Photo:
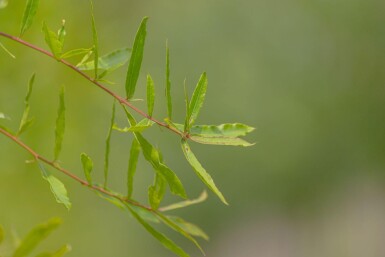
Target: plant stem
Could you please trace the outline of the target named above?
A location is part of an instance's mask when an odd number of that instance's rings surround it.
[[[117,199],[122,202],[125,202],[129,204],[134,205],[152,212],[155,211],[151,208],[140,204],[135,201],[125,198],[119,195],[113,193],[109,191],[102,187],[88,183],[87,181],[80,178],[74,174],[67,170],[59,166],[56,162],[48,160],[48,159],[42,156],[36,152],[31,148],[22,142],[17,136],[13,135],[7,131],[0,127],[0,133],[12,140],[32,155],[36,161],[41,161],[48,165],[64,174],[74,180],[78,182],[82,185],[90,188],[103,194]]]
[[[52,53],[30,43],[23,40],[19,38],[0,31],[0,36],[5,37],[9,39],[19,43],[27,47],[35,50],[63,64],[73,70],[92,83],[113,97],[117,100],[122,104],[130,108],[142,116],[154,122],[160,126],[164,127],[177,134],[182,137],[185,137],[182,132],[150,116],[146,113],[136,107],[126,99],[120,96],[109,89],[96,80],[80,70],[74,65],[63,59],[57,59]]]

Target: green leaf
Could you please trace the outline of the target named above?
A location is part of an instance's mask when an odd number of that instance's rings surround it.
[[[29,113],[30,109],[29,100],[32,93],[34,81],[35,79],[35,74],[33,74],[30,79],[28,85],[27,95],[26,95],[24,103],[25,103],[25,106],[22,118],[20,123],[19,128],[17,135],[20,135],[29,128],[32,124],[34,120],[32,119],[28,119],[29,117]]]
[[[98,62],[99,58],[98,47],[98,36],[95,23],[94,12],[94,8],[93,3],[94,2],[90,1],[91,7],[91,14],[92,32],[93,36],[94,52],[94,64],[95,80],[98,76]]]
[[[181,142],[182,146],[182,149],[187,160],[193,168],[199,178],[205,183],[207,187],[217,195],[224,204],[228,205],[228,204],[224,197],[215,184],[209,173],[204,169],[191,150],[188,144],[185,139],[184,141],[183,138]]]
[[[81,153],[81,160],[83,168],[84,173],[87,180],[89,184],[92,184],[92,179],[91,174],[93,167],[93,163],[91,158],[85,153]]]
[[[55,177],[48,171],[47,171],[41,163],[38,163],[40,169],[42,173],[42,177],[50,184],[50,188],[51,190],[54,195],[57,202],[65,205],[65,206],[68,210],[70,209],[72,204],[71,203],[68,197],[68,194],[66,189],[64,185],[60,180]]]
[[[208,235],[200,228],[194,224],[190,223],[186,221],[181,218],[173,216],[168,216],[166,217],[175,223],[185,231],[191,235],[193,236],[200,237],[208,241],[209,239]]]
[[[146,118],[140,121],[134,126],[122,128],[120,128],[115,124],[114,123],[113,129],[118,131],[121,132],[142,132],[146,129],[151,127],[154,123],[155,124],[153,121]]]
[[[153,209],[157,210],[165,194],[166,182],[162,176],[158,174],[155,174],[155,176],[154,185],[150,186],[148,190],[149,201],[152,208]]]
[[[185,119],[184,132],[189,132],[190,126],[190,115],[191,117],[190,108],[189,104],[190,105],[188,93],[186,85],[186,78],[184,81],[184,88],[185,104],[185,108],[186,114]]]
[[[165,90],[167,102],[167,109],[168,117],[171,121],[172,115],[172,104],[171,91],[170,72],[170,68],[169,53],[169,49],[167,43],[166,46],[166,90]]]
[[[58,226],[62,223],[61,219],[57,218],[52,218],[54,219],[50,219],[47,223],[41,224],[32,229],[21,242],[21,243],[14,252],[13,257],[23,257],[28,255],[35,249],[38,244],[42,242],[45,238],[47,238],[52,231],[58,228]]]
[[[204,101],[206,93],[207,87],[207,80],[206,73],[203,73],[200,78],[196,87],[193,93],[189,107],[189,117],[190,115],[189,123],[190,128],[195,121],[198,116],[199,113]]]
[[[165,118],[164,120],[167,124],[168,126],[180,131],[181,132],[185,131],[184,130],[184,126],[182,125],[181,129],[174,123],[168,118]]]
[[[208,196],[206,191],[203,191],[199,197],[195,199],[191,200],[187,200],[177,203],[172,204],[161,208],[159,210],[163,212],[186,207],[192,205],[200,203],[206,200]]]
[[[26,7],[23,15],[21,27],[20,32],[20,37],[22,37],[26,30],[30,27],[32,23],[38,8],[39,2],[39,0],[27,0]]]
[[[133,186],[134,176],[136,172],[136,169],[140,151],[140,146],[137,140],[134,138],[132,142],[131,148],[130,151],[130,156],[128,165],[127,180],[127,197],[130,198],[131,198],[133,190]]]
[[[154,107],[155,95],[155,91],[154,84],[153,80],[149,74],[147,76],[147,100],[148,114],[151,118],[152,116]]]
[[[104,187],[107,187],[108,178],[109,166],[110,145],[112,130],[114,124],[115,116],[115,109],[116,109],[115,105],[115,101],[114,99],[112,110],[112,115],[109,129],[107,134],[105,146],[105,150],[104,167]]]
[[[154,237],[164,246],[176,254],[181,257],[189,257],[189,255],[181,248],[163,234],[159,232],[156,230],[137,214],[131,206],[127,205],[127,208],[131,213],[136,220]]]
[[[143,154],[145,158],[153,167],[156,172],[160,173],[167,182],[169,186],[170,190],[173,194],[181,196],[183,198],[187,198],[186,193],[184,188],[181,182],[174,172],[167,166],[160,161],[160,154],[158,150],[154,147],[139,133],[135,132],[135,136],[139,143],[142,149]]]
[[[240,138],[232,137],[214,137],[210,136],[208,137],[197,135],[196,136],[192,135],[191,134],[190,138],[192,141],[203,144],[220,145],[240,146],[242,146],[246,147],[254,145],[254,144],[248,142]]]
[[[95,191],[94,191],[98,196],[107,201],[113,204],[119,208],[122,209],[126,209],[126,207],[124,203],[120,200],[114,197],[107,195],[99,193],[101,192]]]
[[[138,206],[132,205],[129,206],[143,219],[143,220],[154,223],[160,223],[160,221],[158,217],[155,213],[149,210]]]
[[[84,64],[90,57],[93,53],[94,52],[94,48],[93,46],[92,50],[91,50],[87,53],[85,54],[81,61],[77,64],[76,63],[76,67],[78,67]]]
[[[196,240],[178,224],[171,220],[160,212],[156,212],[156,213],[160,218],[163,223],[168,226],[172,229],[179,233],[183,236],[189,240],[201,251],[204,256],[205,254],[205,253],[202,248]]]
[[[70,245],[65,245],[63,246],[59,249],[56,251],[52,253],[42,253],[36,256],[37,257],[61,257],[65,255],[66,253],[70,252],[72,248],[71,247]]]
[[[61,58],[64,59],[65,59],[75,56],[88,54],[90,51],[91,53],[93,48],[81,48],[79,49],[74,49],[67,52],[61,55]]]
[[[64,99],[65,94],[65,90],[64,86],[62,86],[60,91],[59,98],[59,105],[57,113],[56,125],[55,132],[55,139],[54,156],[54,160],[57,161],[59,157],[62,148],[62,144],[64,136],[65,128],[65,97]]]
[[[16,59],[15,55],[13,54],[0,42],[0,47],[9,55],[14,59]],[[0,4],[1,5],[1,1]],[[0,8],[1,10],[1,7]]]
[[[146,34],[146,24],[149,17],[144,17],[137,32],[134,42],[132,50],[130,61],[128,67],[125,86],[127,99],[131,99],[134,95],[139,74],[142,62],[145,42]]]
[[[49,29],[45,22],[43,22],[43,31],[45,35],[45,41],[55,58],[59,60],[62,53],[63,45],[60,41],[56,33],[55,33]]]
[[[235,123],[231,124],[211,125],[198,125],[191,127],[190,134],[197,135],[204,137],[218,137],[222,136],[227,137],[235,137],[244,136],[249,133],[253,131],[255,128],[239,123]]]
[[[64,45],[64,41],[66,34],[65,25],[65,21],[63,18],[62,23],[62,25],[60,29],[59,28],[57,35],[58,33],[58,40],[62,43],[60,44]]]
[[[4,240],[5,234],[3,227],[0,225],[0,246],[1,244]]]
[[[98,69],[103,70],[108,70],[115,69],[122,66],[123,65],[127,62],[130,57],[131,49],[129,48],[122,48],[114,51],[98,58]],[[94,60],[93,61],[87,62],[77,66],[78,70],[93,70],[95,69],[95,65]],[[86,50],[88,49],[83,49]],[[99,77],[101,76],[100,74]]]

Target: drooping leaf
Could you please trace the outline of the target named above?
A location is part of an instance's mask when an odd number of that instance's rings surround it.
[[[24,103],[25,103],[25,106],[22,118],[20,123],[19,128],[17,135],[20,135],[29,128],[32,124],[34,120],[33,119],[29,119],[29,113],[30,109],[29,100],[32,93],[34,81],[35,79],[35,74],[33,74],[30,79],[28,85],[27,95],[26,95]]]
[[[190,138],[192,141],[203,144],[218,145],[223,145],[238,146],[242,146],[246,147],[254,145],[254,144],[248,142],[240,138],[234,137],[225,137],[221,136],[217,137],[209,136],[210,137],[205,136],[195,135],[191,135]]]
[[[168,117],[171,121],[172,117],[172,104],[171,91],[170,72],[170,68],[169,53],[169,49],[167,43],[166,46],[166,88],[165,90],[167,102],[167,109]]]
[[[207,187],[217,195],[224,204],[228,205],[228,204],[224,197],[215,184],[209,173],[204,169],[191,150],[187,142],[187,141],[182,139],[181,143],[182,147],[182,149],[187,160],[193,168],[193,169],[197,175],[204,183]]]
[[[94,2],[90,1],[91,7],[91,14],[92,32],[93,36],[94,54],[94,64],[95,80],[98,76],[98,62],[99,58],[98,43],[98,36],[96,27],[95,23],[94,12],[94,8],[93,3]]]
[[[123,65],[127,62],[130,57],[131,49],[129,48],[122,48],[114,51],[103,56],[99,57],[98,64],[98,69],[102,70],[106,70],[115,69],[122,66]],[[95,65],[94,60],[81,64],[76,67],[80,70],[93,70],[95,69]],[[99,77],[101,76],[100,74]]]
[[[66,35],[65,24],[65,20],[63,18],[62,22],[62,25],[60,29],[59,28],[57,35],[58,33],[58,39],[61,43],[63,47],[64,44],[64,40]]]
[[[142,62],[146,35],[146,24],[149,17],[144,17],[138,30],[136,35],[132,49],[132,53],[128,67],[125,86],[127,99],[131,99],[134,95],[139,74]]]
[[[36,246],[49,236],[49,234],[57,228],[62,223],[61,219],[57,218],[52,218],[54,219],[50,219],[47,223],[41,224],[32,229],[21,242],[20,244],[15,251],[13,255],[13,257],[23,257],[29,255],[36,247]]]
[[[70,209],[72,204],[71,203],[68,197],[68,194],[66,189],[64,185],[60,180],[55,177],[48,171],[47,171],[41,163],[38,163],[40,169],[42,173],[42,177],[50,184],[50,188],[57,202],[65,205],[65,206],[68,210]]]
[[[78,49],[74,49],[67,52],[61,55],[62,60],[63,59],[66,59],[72,57],[80,55],[84,55],[87,54],[93,50],[93,48],[80,48]]]
[[[149,74],[147,76],[147,99],[148,115],[151,117],[153,113],[155,97],[155,91],[154,84],[153,80]]]
[[[0,225],[0,246],[1,244],[4,240],[5,234],[3,227]]]
[[[71,247],[70,245],[65,245],[56,251],[52,253],[48,253],[48,252],[39,254],[35,257],[61,257],[65,255],[66,253],[70,252],[72,248]]]
[[[131,212],[132,215],[143,227],[165,247],[181,257],[189,257],[189,255],[182,249],[171,240],[161,233],[156,230],[137,214],[131,206],[127,205],[127,209]]]
[[[181,218],[173,216],[167,216],[167,218],[175,223],[185,231],[191,235],[196,237],[200,237],[208,241],[209,239],[208,235],[200,228],[194,224],[191,223],[186,221]]]
[[[138,206],[132,205],[129,206],[144,220],[148,222],[156,223],[160,223],[160,221],[158,217],[155,213],[149,210]]]
[[[105,148],[104,168],[104,187],[108,187],[107,186],[108,179],[109,165],[110,145],[112,130],[114,124],[115,116],[115,100],[114,100],[112,109],[112,113],[111,120],[109,128],[106,139]]]
[[[26,30],[29,29],[32,24],[34,18],[38,8],[39,2],[39,0],[27,0],[25,11],[24,10],[22,21],[20,32],[20,37],[22,37]]]
[[[155,176],[154,185],[150,186],[148,190],[148,191],[149,202],[153,210],[159,209],[158,208],[164,196],[166,187],[166,182],[164,178],[160,175],[159,174],[155,174]]]
[[[189,122],[189,126],[191,127],[197,118],[204,101],[206,93],[207,87],[207,78],[206,73],[203,73],[200,78],[196,87],[194,91],[190,102],[189,109],[190,117]]]
[[[60,57],[62,53],[63,45],[60,41],[57,34],[50,30],[46,24],[47,23],[43,22],[43,31],[45,35],[45,41],[49,48],[56,59],[60,59]]]
[[[0,42],[0,47],[9,55],[14,59],[16,59],[15,55],[13,54]]]
[[[208,196],[206,191],[203,191],[199,197],[195,199],[190,200],[190,199],[177,203],[172,204],[161,208],[159,210],[163,212],[186,207],[192,205],[200,203],[206,200]]]
[[[151,127],[154,123],[153,121],[146,118],[140,121],[134,126],[122,128],[120,128],[115,124],[114,123],[113,129],[118,131],[121,132],[142,132],[147,129]]]
[[[81,160],[83,168],[84,173],[87,180],[89,184],[92,184],[92,178],[91,173],[93,169],[93,162],[91,158],[85,153],[81,153]]]
[[[66,111],[65,102],[65,90],[64,86],[62,86],[60,91],[59,98],[59,105],[57,115],[55,133],[55,138],[54,157],[54,161],[58,160],[62,147],[63,137],[64,139],[65,125],[65,109]]]
[[[137,140],[134,138],[132,142],[132,143],[130,151],[130,156],[128,165],[127,180],[127,197],[130,198],[131,198],[133,190],[133,186],[134,176],[136,172],[136,168],[139,156],[140,150],[140,146]]]
[[[8,0],[0,0],[0,9],[2,9],[6,7],[7,7],[8,3]]]
[[[180,234],[189,240],[201,251],[204,256],[205,254],[205,253],[202,248],[196,240],[178,224],[171,220],[166,216],[159,212],[156,212],[157,216],[159,216],[162,222],[166,225]]]

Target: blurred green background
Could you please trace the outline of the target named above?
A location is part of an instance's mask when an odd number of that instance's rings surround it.
[[[385,163],[385,103],[385,2],[378,0],[300,0],[177,1],[149,0],[145,1],[95,1],[95,13],[102,54],[131,44],[142,16],[149,16],[147,43],[137,97],[145,98],[144,79],[147,72],[153,75],[157,92],[155,117],[165,117],[164,84],[165,42],[169,41],[171,62],[171,77],[176,118],[182,122],[184,113],[183,82],[185,77],[191,93],[202,71],[208,71],[209,86],[205,104],[198,122],[202,124],[232,122],[242,122],[258,128],[248,139],[258,144],[250,148],[240,148],[192,145],[193,150],[229,200],[231,206],[225,207],[212,193],[207,202],[174,213],[205,228],[211,239],[202,243],[209,257],[360,256],[385,256],[385,197],[384,177]],[[174,256],[159,244],[138,224],[124,212],[98,198],[91,192],[65,177],[58,175],[68,188],[73,207],[70,212],[56,203],[35,165],[24,163],[31,157],[7,138],[0,136],[0,220],[9,234],[14,231],[23,236],[32,226],[55,216],[63,217],[64,224],[45,244],[50,250],[67,242],[74,248],[68,256],[123,257]],[[65,67],[31,50],[5,39],[0,39],[17,57],[15,61],[0,50],[0,110],[13,118],[6,124],[15,129],[22,112],[27,82],[32,73],[36,71],[36,82],[31,101],[31,113],[37,119],[33,128],[21,137],[24,141],[39,152],[51,158],[54,139],[54,129],[59,87],[64,84],[67,90],[67,127],[61,160],[63,166],[81,175],[79,153],[86,152],[94,159],[97,176],[101,181],[105,138],[110,117],[112,99]],[[45,19],[51,28],[59,28],[62,18],[67,20],[66,50],[92,46],[89,1],[42,1],[34,24],[25,36],[26,40],[45,47],[40,25]],[[145,134],[162,149],[166,161],[182,179],[191,197],[197,196],[204,188],[184,159],[177,137],[155,127]],[[130,141],[129,136],[114,133],[110,174],[112,186],[123,191]],[[0,10],[0,30],[14,35],[18,33],[25,1],[10,1],[8,7]],[[135,197],[144,201],[153,173],[149,166],[141,160],[136,181]],[[110,76],[117,84],[109,87],[123,95],[125,68]],[[186,241],[172,233],[168,234],[195,256],[201,255]],[[124,125],[124,116],[119,112],[118,123]],[[137,102],[138,106],[145,109],[145,102]],[[168,202],[177,200],[169,196]]]

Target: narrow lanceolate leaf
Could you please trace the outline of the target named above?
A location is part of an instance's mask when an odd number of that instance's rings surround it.
[[[89,52],[84,55],[81,61],[77,64],[76,63],[76,67],[78,67],[82,65],[86,62],[87,62],[87,61],[93,53],[94,51],[94,47],[92,47],[92,48]]]
[[[5,234],[3,227],[0,225],[0,246],[1,244],[4,240]]]
[[[91,158],[85,153],[81,153],[81,160],[83,168],[84,173],[86,178],[88,182],[88,183],[92,184],[92,179],[91,174],[93,167],[93,162]]]
[[[59,28],[57,35],[58,33],[58,40],[62,43],[60,44],[64,45],[64,41],[66,34],[65,25],[65,21],[63,18],[62,23],[62,25],[60,29]]]
[[[30,27],[32,23],[38,8],[39,2],[39,0],[27,0],[26,7],[26,8],[23,15],[21,27],[20,32],[20,37],[22,37],[26,30]]]
[[[192,141],[203,144],[218,145],[240,146],[242,146],[246,147],[254,145],[254,144],[248,142],[240,138],[234,137],[225,137],[221,136],[217,137],[209,136],[210,137],[205,136],[195,135],[191,135],[190,138]]]
[[[0,42],[0,47],[9,55],[14,59],[16,59],[15,55],[13,54]]]
[[[126,209],[125,203],[120,200],[114,197],[104,194],[101,193],[97,191],[94,191],[98,196],[107,201],[124,210]]]
[[[90,1],[91,5],[91,15],[92,31],[93,35],[94,53],[94,64],[95,78],[99,77],[98,76],[98,62],[99,58],[98,47],[98,36],[95,23],[94,12],[94,7],[92,1]]]
[[[154,185],[150,186],[148,190],[148,194],[149,200],[151,206],[154,210],[158,209],[158,208],[160,204],[163,199],[165,193],[166,185],[167,182],[165,180],[160,174],[155,174],[155,176]]]
[[[63,137],[64,139],[65,125],[65,101],[64,97],[65,93],[65,90],[64,85],[61,89],[59,97],[59,106],[57,114],[56,124],[55,133],[55,140],[54,157],[54,161],[58,160],[62,147]]]
[[[204,256],[205,254],[205,253],[202,248],[196,240],[178,224],[171,220],[166,216],[159,212],[156,212],[156,213],[160,218],[163,223],[183,236],[189,240],[201,251]]]
[[[187,160],[199,178],[203,181],[206,186],[218,196],[222,202],[228,205],[228,204],[224,197],[215,184],[209,173],[204,169],[191,150],[186,140],[182,140],[181,142],[182,146],[182,149]]]
[[[50,235],[51,232],[58,228],[58,226],[62,223],[61,219],[57,218],[50,219],[47,223],[41,224],[32,229],[21,242],[20,244],[15,251],[12,257],[23,257],[29,255],[37,246],[39,244]]]
[[[170,68],[169,53],[169,49],[167,44],[166,47],[166,88],[165,90],[167,102],[167,109],[168,117],[171,121],[172,117],[172,104],[171,91],[170,72]]]
[[[109,168],[109,164],[110,146],[111,136],[113,128],[115,117],[115,101],[114,101],[112,109],[112,115],[110,124],[109,129],[107,134],[105,150],[104,167],[104,187],[107,187],[108,176]]]
[[[154,212],[144,208],[138,206],[132,205],[129,206],[144,220],[148,222],[156,223],[160,223],[160,221],[158,217]]]
[[[122,48],[114,51],[98,58],[98,69],[103,70],[109,70],[118,68],[125,64],[129,59],[130,57],[131,49],[129,48]],[[95,61],[93,60],[94,61],[87,62],[77,66],[78,70],[94,70],[95,68]],[[86,50],[88,49],[83,49]]]
[[[131,198],[133,191],[133,186],[134,176],[136,172],[136,169],[140,151],[140,146],[137,140],[134,138],[132,142],[131,148],[130,151],[130,156],[128,165],[127,180],[127,197],[130,198]]]
[[[142,132],[147,129],[151,127],[151,126],[156,123],[146,118],[140,121],[134,126],[122,128],[120,128],[115,124],[114,123],[113,129],[118,131],[121,132]]]
[[[235,123],[231,124],[211,125],[198,125],[191,127],[190,134],[202,136],[207,137],[218,137],[222,136],[227,137],[235,137],[244,136],[249,133],[253,131],[255,128],[239,123]]]
[[[191,117],[190,108],[190,103],[187,89],[186,84],[186,78],[184,81],[184,87],[185,105],[185,110],[186,114],[185,119],[184,132],[189,132],[190,128],[190,115]]]
[[[130,61],[128,67],[125,86],[127,99],[131,99],[134,95],[139,74],[142,62],[144,50],[145,41],[146,37],[146,24],[149,17],[145,17],[142,21],[135,38],[132,50]]]
[[[148,115],[151,117],[153,113],[155,97],[155,91],[154,84],[153,80],[150,75],[147,75],[147,99]]]
[[[61,56],[62,59],[64,59],[80,55],[84,55],[90,52],[94,48],[80,48],[78,49],[74,49],[67,52],[62,55]]]
[[[44,21],[43,26],[43,31],[45,35],[45,41],[52,53],[56,59],[60,59],[60,57],[62,53],[63,45],[60,41],[57,34],[50,30]]]
[[[33,121],[33,119],[29,119],[29,113],[30,109],[29,100],[32,93],[34,81],[35,79],[35,74],[33,74],[30,79],[28,85],[27,95],[26,95],[24,103],[25,103],[25,106],[22,118],[20,123],[19,128],[17,135],[20,135],[25,131],[32,125]]]
[[[208,241],[209,239],[208,235],[200,228],[194,224],[190,223],[186,221],[181,218],[173,216],[168,216],[166,217],[175,223],[185,231],[191,235],[196,237],[200,237]]]
[[[70,209],[72,204],[71,203],[68,197],[68,194],[66,189],[64,185],[60,180],[55,177],[48,171],[47,171],[41,163],[39,163],[39,167],[42,173],[42,177],[50,184],[50,188],[55,197],[55,198],[57,202],[65,205],[65,206],[68,210]]]
[[[203,191],[199,197],[195,199],[190,200],[186,200],[178,203],[173,204],[160,208],[159,210],[163,212],[186,207],[192,205],[198,204],[206,200],[208,196],[206,191]]]
[[[165,247],[173,252],[177,255],[181,257],[189,257],[189,255],[181,248],[163,234],[161,233],[156,230],[138,215],[131,206],[127,205],[128,210],[130,211],[132,215],[143,227]]]
[[[39,254],[35,257],[61,257],[65,255],[66,253],[70,252],[72,248],[71,247],[70,245],[65,245],[61,247],[61,248],[54,252],[50,253],[49,254],[48,252]]]
[[[189,108],[189,115],[190,117],[189,122],[189,126],[191,127],[197,118],[204,101],[206,93],[207,87],[207,80],[206,73],[203,73],[200,78],[193,93],[190,103]]]

